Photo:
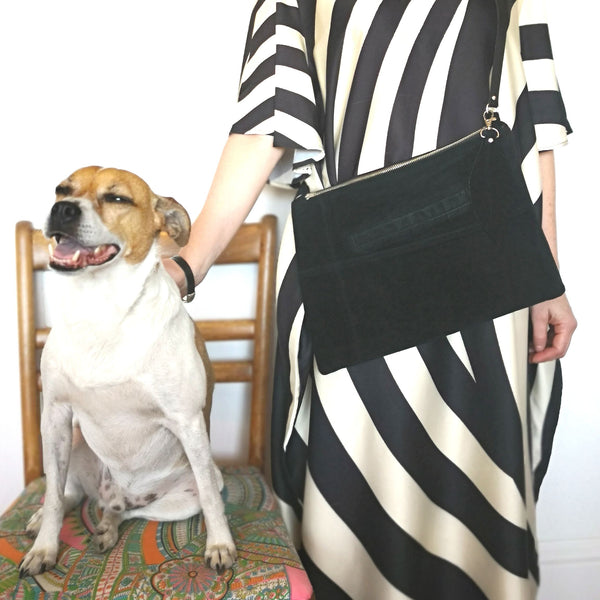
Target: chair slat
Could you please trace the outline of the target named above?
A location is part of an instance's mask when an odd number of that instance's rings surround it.
[[[38,372],[35,340],[36,336],[35,325],[35,303],[33,273],[34,265],[33,238],[31,224],[27,222],[19,222],[16,227],[16,261],[17,283],[20,376],[21,394],[21,412],[23,443],[24,476],[26,484],[42,474],[42,454],[40,428],[40,420],[41,414],[38,387]]]
[[[244,382],[252,382],[253,372],[252,361],[212,361],[212,364],[216,381],[221,383]]]
[[[238,320],[232,319],[230,320],[202,320],[196,321],[196,325],[199,329],[203,337],[207,341],[249,340],[254,339],[256,332],[255,320],[250,319]]]

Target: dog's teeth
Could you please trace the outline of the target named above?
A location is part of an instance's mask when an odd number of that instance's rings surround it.
[[[95,248],[94,252],[94,256],[98,256],[102,251],[102,246],[99,246]]]
[[[53,247],[51,243],[48,244],[48,248],[49,256],[52,257],[53,257],[54,253],[54,251]]]
[[[79,259],[81,254],[80,250],[78,250],[73,254],[72,261],[74,263],[76,263]]]

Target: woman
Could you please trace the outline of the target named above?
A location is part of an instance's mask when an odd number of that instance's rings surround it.
[[[521,311],[405,351],[326,375],[319,373],[311,349],[295,269],[293,232],[289,222],[284,232],[278,267],[278,342],[273,401],[273,482],[291,529],[296,532],[318,600],[342,598],[520,599],[534,597],[539,578],[535,537],[535,501],[547,464],[560,401],[561,377],[557,359],[565,354],[576,324],[565,296],[531,308],[532,334],[528,344],[529,311]],[[181,252],[199,281],[238,228],[278,163],[279,182],[318,189],[446,144],[480,127],[482,108],[486,105],[496,23],[495,1],[488,0],[258,0],[252,14],[239,93],[239,117],[226,144],[206,204],[195,222],[189,244]],[[499,0],[510,17],[500,95],[500,113],[516,134],[532,201],[542,214],[543,228],[556,258],[553,148],[564,143],[570,130],[556,82],[542,0]],[[185,292],[184,275],[174,263],[168,268]]]

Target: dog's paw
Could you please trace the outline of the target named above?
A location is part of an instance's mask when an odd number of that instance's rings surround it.
[[[229,544],[214,544],[207,547],[205,554],[205,559],[206,565],[220,573],[231,567],[237,558],[237,554],[235,546],[233,543]]]
[[[42,518],[42,507],[35,512],[29,520],[26,526],[26,534],[31,537],[36,537],[38,534],[41,526]]]
[[[58,549],[48,547],[35,549],[37,548],[34,547],[25,555],[19,566],[19,574],[20,578],[24,578],[30,576],[38,575],[52,568],[56,563],[57,553]]]
[[[103,518],[98,525],[95,531],[94,542],[97,548],[101,552],[105,552],[111,549],[116,543],[118,539],[118,521],[116,524],[113,519],[107,518]]]

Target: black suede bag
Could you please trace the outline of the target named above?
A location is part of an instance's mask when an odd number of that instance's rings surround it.
[[[319,369],[324,373],[417,345],[428,340],[457,331],[474,322],[494,318],[563,294],[564,288],[523,179],[510,129],[504,123],[497,123],[498,137],[491,144],[477,132],[455,145],[442,148],[409,163],[310,195],[299,195],[292,204],[298,271],[307,321]]]
[[[486,126],[459,141],[403,163],[393,165],[312,194],[300,192],[292,204],[297,265],[306,318],[319,370],[324,373],[395,352],[461,329],[477,321],[488,320],[561,295],[565,289],[529,196],[510,127],[498,120],[494,108],[488,105],[485,115]],[[497,91],[492,90],[492,103],[497,103]],[[495,59],[494,70],[498,75],[500,63]]]

